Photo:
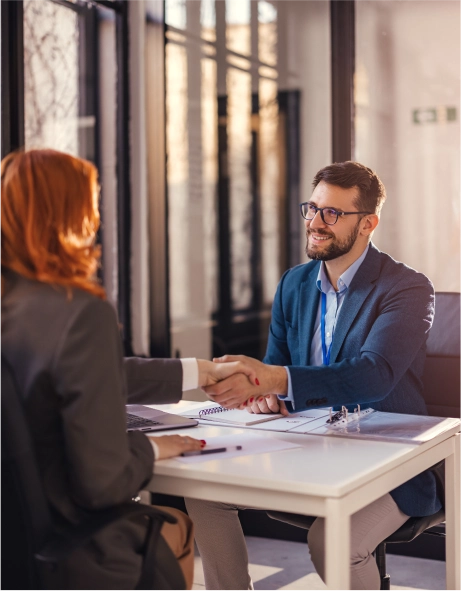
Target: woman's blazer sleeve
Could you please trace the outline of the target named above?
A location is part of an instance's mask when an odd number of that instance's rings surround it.
[[[95,298],[89,301],[72,316],[62,336],[54,358],[54,371],[56,391],[60,410],[67,463],[67,475],[74,500],[80,506],[91,509],[111,505],[131,499],[152,476],[154,457],[152,447],[146,436],[139,432],[127,433],[125,409],[126,391],[121,342],[115,312],[109,303]]]
[[[125,372],[127,377],[128,399],[128,404],[158,404],[175,403],[181,400],[182,396],[182,380],[183,374],[181,361],[178,359],[148,359],[133,357],[124,359]]]

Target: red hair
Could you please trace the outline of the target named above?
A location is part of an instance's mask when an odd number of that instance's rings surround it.
[[[10,269],[26,277],[47,283],[61,285],[69,289],[77,287],[103,299],[105,295],[104,289],[99,285],[95,276],[100,256],[100,247],[94,244],[100,221],[98,206],[98,173],[94,165],[89,162],[54,150],[44,149],[10,153],[1,162],[1,270]]]

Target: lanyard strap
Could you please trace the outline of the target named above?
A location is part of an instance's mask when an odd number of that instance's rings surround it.
[[[327,351],[326,343],[325,328],[326,304],[326,294],[323,292],[321,292],[321,335],[322,345],[323,365],[329,365],[332,344],[333,338],[331,341]]]

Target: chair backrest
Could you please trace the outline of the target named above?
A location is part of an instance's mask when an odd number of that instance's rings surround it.
[[[435,297],[435,313],[433,325],[430,331],[427,343],[427,354],[423,378],[424,388],[423,395],[430,415],[446,417],[460,417],[460,293],[436,292]]]
[[[2,445],[1,462],[2,494],[1,498],[2,516],[1,524],[2,540],[1,554],[2,558],[1,585],[2,589],[40,589],[40,581],[38,576],[34,554],[41,548],[51,531],[51,517],[37,466],[36,459],[25,415],[22,401],[11,368],[2,355],[1,360],[1,441]]]

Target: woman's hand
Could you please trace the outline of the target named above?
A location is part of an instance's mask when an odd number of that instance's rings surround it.
[[[206,442],[202,440],[195,439],[187,436],[173,435],[165,435],[163,436],[149,436],[149,438],[153,440],[157,446],[159,451],[158,456],[154,459],[158,460],[175,457],[181,455],[183,452],[199,450],[205,446]]]
[[[285,403],[275,395],[267,395],[256,399],[250,398],[248,402],[240,407],[241,410],[245,408],[248,412],[256,414],[263,414],[280,413],[285,416],[289,416]]]

